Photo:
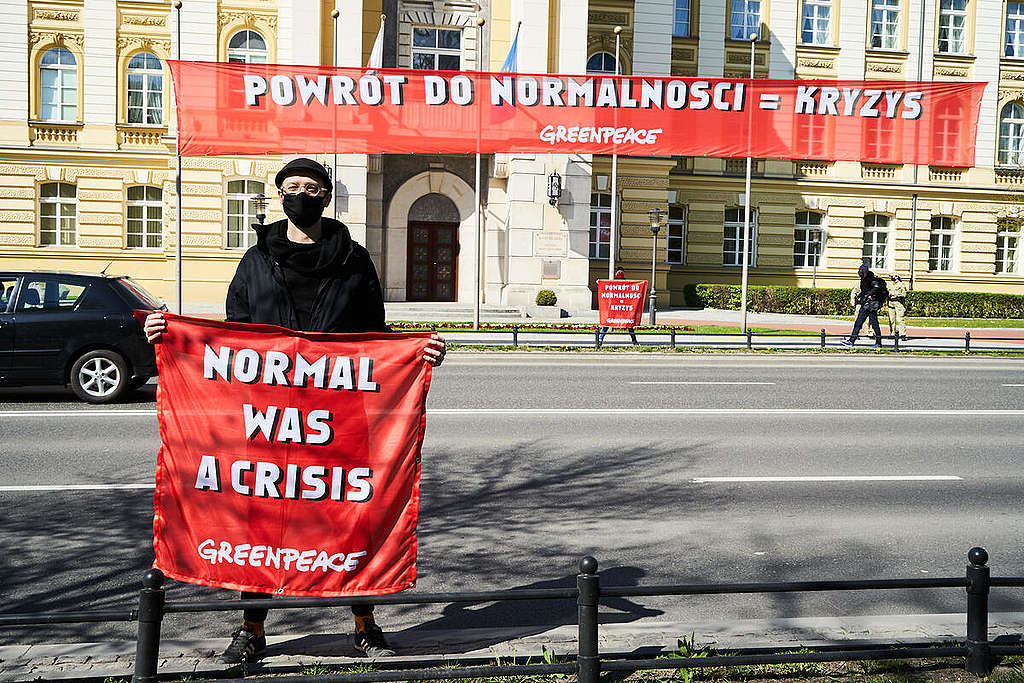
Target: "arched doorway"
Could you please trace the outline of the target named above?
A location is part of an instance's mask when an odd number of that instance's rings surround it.
[[[409,209],[408,224],[406,289],[408,301],[421,302],[453,302],[457,300],[459,240],[460,215],[455,203],[446,196],[438,193],[428,193],[416,200]]]

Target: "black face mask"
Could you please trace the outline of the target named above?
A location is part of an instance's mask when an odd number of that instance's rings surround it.
[[[292,194],[287,193],[283,194],[283,210],[288,219],[299,228],[306,228],[312,226],[321,218],[324,208],[323,197],[307,195],[304,191]]]

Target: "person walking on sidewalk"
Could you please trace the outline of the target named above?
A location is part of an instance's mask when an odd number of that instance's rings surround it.
[[[888,293],[884,280],[878,277],[868,268],[867,264],[862,264],[858,270],[860,278],[860,293],[857,300],[860,306],[859,312],[854,324],[849,338],[843,340],[843,344],[853,346],[866,319],[870,322],[875,338],[875,348],[882,348],[881,335],[878,319],[878,313],[885,304],[888,297]]]
[[[888,291],[889,295],[887,308],[890,331],[891,336],[898,334],[902,341],[907,340],[905,319],[906,307],[906,299],[908,292],[908,288],[898,273],[893,272],[889,277]]]
[[[330,203],[332,183],[327,169],[313,159],[299,158],[288,162],[277,174],[275,180],[286,219],[266,225],[254,225],[258,243],[246,251],[229,286],[226,303],[227,322],[270,324],[294,330],[325,332],[391,332],[385,321],[385,310],[380,282],[368,251],[353,240],[346,225],[331,218],[322,217],[323,209]],[[258,659],[267,646],[264,625],[268,609],[247,609],[231,643],[218,660],[225,664],[237,664]],[[354,647],[371,658],[395,655],[373,617],[373,605],[362,603],[351,606],[355,622]],[[442,336],[435,334],[424,352],[423,361],[435,366],[442,364],[446,349]],[[150,342],[159,343],[167,323],[160,313],[152,313],[145,322],[145,332]],[[242,592],[242,599],[270,599],[269,594]]]
[[[603,340],[610,328],[607,326],[601,327],[597,346],[599,347],[603,344]],[[633,326],[628,328],[626,328],[630,336],[633,345],[639,345]],[[625,279],[625,274],[623,268],[617,268],[614,274],[614,279]]]

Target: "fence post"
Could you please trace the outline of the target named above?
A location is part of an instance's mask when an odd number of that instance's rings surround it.
[[[670,331],[670,340],[671,348],[674,349],[676,348],[676,328],[672,327]]]
[[[513,347],[518,349],[518,337],[519,325],[513,325],[512,330]]]
[[[595,350],[600,348],[600,326],[596,326],[594,332],[594,346]]]
[[[988,553],[983,547],[973,547],[968,554],[968,564],[966,569],[967,585],[967,635],[966,644],[968,651],[966,666],[968,672],[980,676],[986,676],[990,673],[992,660],[988,638],[988,597],[990,589],[990,569],[987,565]]]
[[[577,677],[578,683],[599,683],[600,667],[598,644],[598,611],[600,592],[599,578],[597,574],[598,562],[593,556],[584,556],[579,563],[580,572],[577,576],[578,596],[578,640]]]
[[[746,332],[746,345],[748,350],[752,350],[752,338],[753,334],[751,329],[749,327]]]
[[[965,335],[964,339],[965,345],[965,349],[964,349],[966,353],[970,353],[970,341],[971,337],[969,331],[965,331]]]
[[[163,588],[164,576],[160,569],[152,568],[143,576],[143,587],[139,598],[137,648],[132,683],[156,683],[161,624],[165,600],[165,592]]]
[[[823,350],[826,348],[826,329],[821,327],[820,334],[820,346]]]

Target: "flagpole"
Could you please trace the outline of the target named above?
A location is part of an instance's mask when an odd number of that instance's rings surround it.
[[[334,122],[332,130],[333,153],[332,170],[332,181],[333,185],[332,189],[334,219],[339,221],[339,202],[336,193],[338,186],[337,177],[338,165],[337,142],[336,138],[337,132],[337,107],[334,107]],[[331,12],[333,32],[332,64],[336,69],[338,65],[337,43],[338,35],[337,21],[340,15],[340,11],[335,7]]]
[[[617,245],[617,207],[618,203],[617,196],[617,154],[613,153],[612,158],[611,183],[611,207],[609,249],[609,262],[608,279],[614,279]],[[616,43],[615,48],[615,75],[619,76],[620,45],[622,26],[615,26],[614,31]]]
[[[747,138],[747,150],[745,180],[744,215],[744,229],[742,263],[741,304],[742,332],[747,333],[747,296],[750,242],[751,190],[752,158],[750,152],[751,138],[749,106],[748,109]],[[754,79],[754,68],[755,46],[758,37],[758,33],[751,33],[749,37],[750,45],[750,79]]]
[[[179,315],[183,314],[183,253],[182,246],[183,232],[182,219],[183,215],[182,204],[182,170],[181,143],[181,132],[179,127],[176,132],[176,178],[175,185],[176,189],[177,217],[176,222],[177,228],[176,251],[176,285],[177,311]],[[182,4],[181,0],[174,0],[173,5],[176,12],[176,58],[180,63],[181,57],[181,10]]]
[[[478,106],[477,139],[477,149],[475,157],[474,203],[475,223],[475,236],[474,299],[473,330],[480,330],[482,275],[482,245],[483,237],[482,233],[481,208],[481,155],[480,151],[481,139],[481,124],[480,115],[481,107]],[[477,41],[481,40],[480,33],[485,22],[483,17],[477,19],[478,34]]]

